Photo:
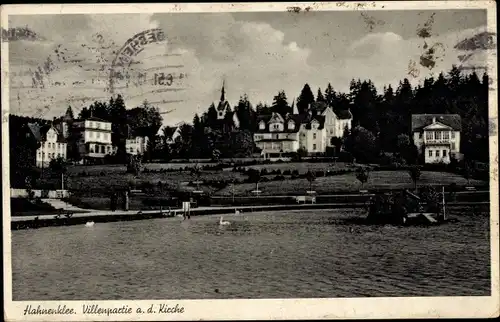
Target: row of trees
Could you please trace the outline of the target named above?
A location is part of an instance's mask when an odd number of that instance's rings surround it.
[[[274,112],[284,115],[292,113],[295,104],[299,114],[318,113],[314,108],[320,101],[332,107],[334,111],[350,109],[353,115],[353,131],[345,131],[343,138],[334,138],[332,143],[337,146],[341,145],[360,162],[378,162],[380,156],[387,152],[393,153],[400,159],[408,163],[417,163],[417,152],[411,139],[411,114],[460,114],[462,121],[461,152],[468,156],[485,162],[489,160],[488,139],[488,97],[489,79],[486,73],[480,79],[476,72],[465,74],[454,65],[448,73],[441,73],[436,77],[428,77],[419,85],[413,88],[408,79],[401,80],[396,90],[389,84],[379,93],[371,80],[351,80],[349,93],[336,92],[329,83],[324,91],[318,89],[315,96],[309,85],[305,84],[299,96],[290,104],[285,91],[279,91],[270,105],[259,102],[254,108],[245,94],[241,97],[234,110],[240,121],[240,127],[237,131],[232,128],[232,111],[228,109],[224,121],[217,120],[216,107],[212,103],[204,114],[194,116],[193,125],[184,125],[179,145],[173,153],[183,157],[212,157],[215,149],[223,156],[241,155],[247,155],[254,151],[252,132],[257,128],[256,120],[261,115],[267,115]]]
[[[84,119],[91,116],[99,118],[112,123],[112,134],[111,136],[112,144],[117,147],[117,159],[124,160],[126,155],[125,146],[126,139],[132,136],[141,136],[148,137],[150,144],[146,158],[150,160],[153,156],[152,152],[155,150],[155,146],[158,141],[156,139],[157,134],[162,125],[163,119],[157,107],[153,106],[145,100],[142,105],[129,109],[126,108],[126,104],[121,95],[117,95],[117,97],[111,99],[107,102],[96,101],[88,107],[84,107],[79,114],[79,118]],[[78,159],[78,155],[72,155],[73,159]],[[77,142],[73,138],[72,142]]]

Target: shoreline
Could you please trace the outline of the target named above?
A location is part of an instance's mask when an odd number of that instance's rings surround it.
[[[169,216],[167,211],[158,210],[138,211],[99,211],[75,214],[70,217],[49,215],[41,216],[31,216],[11,217],[11,230],[35,229],[44,227],[63,226],[83,225],[90,221],[99,223],[167,218],[183,214],[182,209],[172,209]],[[239,209],[243,213],[250,213],[266,211],[304,210],[319,209],[323,210],[328,209],[344,209],[363,208],[367,205],[364,203],[325,203],[321,204],[274,205],[230,207],[203,207],[191,209],[190,216],[218,215],[233,214]],[[489,206],[490,202],[451,202],[446,205],[449,209],[451,207],[478,206]]]

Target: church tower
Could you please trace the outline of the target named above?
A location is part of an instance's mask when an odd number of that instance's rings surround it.
[[[221,91],[221,95],[220,100],[217,107],[217,119],[220,120],[224,119],[226,112],[227,109],[231,110],[230,109],[229,103],[227,101],[225,97],[225,81],[223,81],[223,83]]]

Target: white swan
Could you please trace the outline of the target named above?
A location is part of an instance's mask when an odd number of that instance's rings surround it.
[[[223,217],[221,216],[220,218],[219,225],[226,226],[226,225],[230,225],[231,223],[228,221],[223,221]]]
[[[84,225],[87,227],[91,227],[94,226],[94,222],[92,221],[88,222]]]

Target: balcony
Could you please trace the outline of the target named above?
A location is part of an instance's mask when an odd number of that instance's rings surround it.
[[[426,139],[425,138],[424,143],[428,145],[431,144],[440,144],[438,145],[445,144],[450,144],[454,141],[452,140],[448,138],[449,139]]]

